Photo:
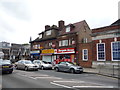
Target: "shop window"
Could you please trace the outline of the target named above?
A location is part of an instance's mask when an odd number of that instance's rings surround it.
[[[64,55],[65,60],[66,59],[70,59],[70,55]]]
[[[112,60],[115,61],[120,61],[120,42],[112,42],[111,44],[112,56]]]
[[[104,61],[105,59],[105,43],[98,43],[97,46],[97,60],[100,61]]]
[[[82,53],[83,55],[83,60],[87,61],[88,59],[88,50],[87,49],[83,49]]]

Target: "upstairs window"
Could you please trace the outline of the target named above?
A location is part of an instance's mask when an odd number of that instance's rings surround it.
[[[62,42],[62,46],[68,46],[68,40],[63,40]]]
[[[88,39],[87,38],[83,38],[83,43],[87,43],[88,41]]]
[[[47,31],[46,30],[46,35],[51,35],[51,30]]]
[[[66,27],[66,32],[70,32],[70,27]]]
[[[59,46],[68,46],[68,40],[61,40],[63,41],[59,41]]]
[[[52,42],[49,42],[49,47],[53,46],[52,45]]]
[[[42,38],[42,34],[40,34],[39,37],[39,39]]]

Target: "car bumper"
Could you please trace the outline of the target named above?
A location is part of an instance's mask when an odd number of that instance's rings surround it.
[[[82,73],[83,71],[83,69],[79,69],[75,70],[75,73]]]
[[[37,70],[39,68],[37,67],[30,67],[27,69],[32,70]]]
[[[2,73],[12,72],[13,70],[13,68],[3,68],[2,71]]]

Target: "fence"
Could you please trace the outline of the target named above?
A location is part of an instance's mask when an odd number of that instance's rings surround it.
[[[101,74],[114,77],[120,78],[120,65],[99,65],[95,68],[97,69],[99,74]]]

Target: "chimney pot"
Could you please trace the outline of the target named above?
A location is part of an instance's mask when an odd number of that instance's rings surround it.
[[[45,25],[45,30],[49,29],[50,27],[50,25]]]
[[[59,22],[58,20],[58,25],[60,29],[61,31],[65,25],[63,24],[66,23],[62,20],[60,20]]]

